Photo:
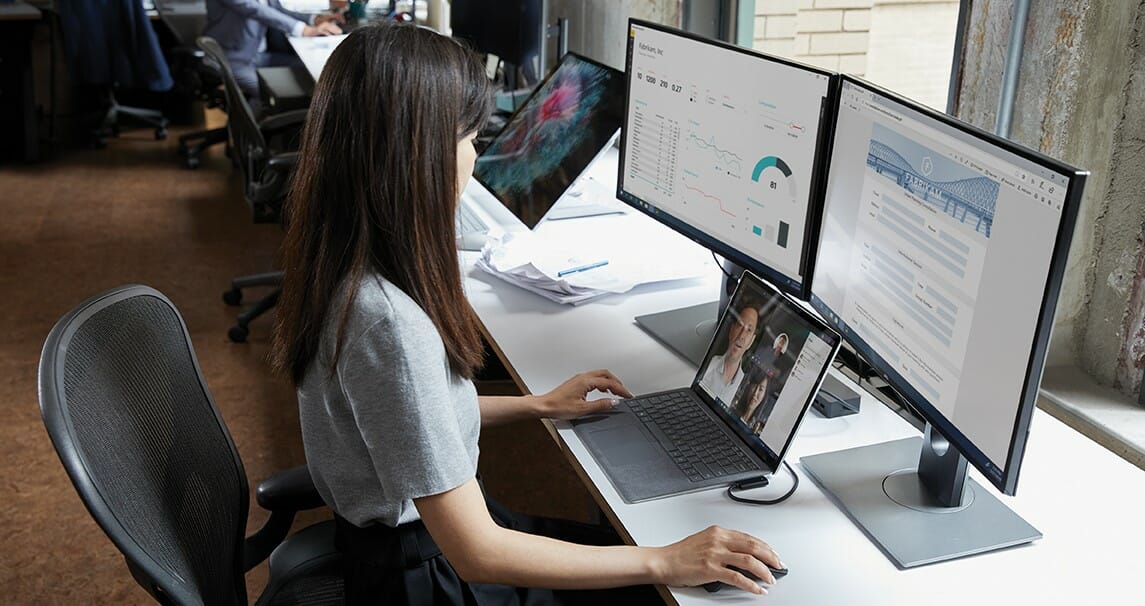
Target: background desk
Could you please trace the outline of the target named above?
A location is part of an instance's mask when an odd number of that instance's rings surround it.
[[[803,480],[794,495],[781,505],[761,507],[733,503],[719,489],[633,505],[624,503],[566,422],[549,423],[550,431],[606,514],[635,545],[665,545],[713,524],[750,532],[774,545],[792,571],[761,600],[731,588],[712,595],[699,588],[671,588],[670,597],[680,603],[859,604],[1143,604],[1145,594],[1139,579],[1145,569],[1145,473],[1039,410],[1034,417],[1017,497],[1001,499],[1045,534],[1031,545],[909,570],[898,570],[802,471],[797,462],[801,456],[920,434],[907,423],[868,395],[859,415],[827,420],[810,411],[787,457]],[[462,253],[468,296],[496,350],[522,389],[535,394],[549,391],[576,372],[603,367],[613,370],[635,394],[688,385],[696,369],[643,332],[633,321],[633,316],[714,300],[721,282],[716,266],[702,279],[642,287],[577,307],[556,304],[490,276],[472,265],[478,253]],[[581,229],[588,243],[613,220],[649,220],[635,214],[629,217],[605,216],[543,224],[537,229]],[[789,486],[785,470],[764,493],[771,497]],[[679,237],[678,246],[695,246]],[[986,484],[975,469],[974,478]]]
[[[41,11],[20,0],[0,5],[0,161],[18,158],[26,162],[33,162],[39,158],[38,136],[31,62],[31,45],[34,27],[41,19]]]
[[[348,34],[343,34],[336,36],[296,37],[292,36],[287,38],[293,50],[302,61],[314,82],[317,81],[324,65],[333,51]]]

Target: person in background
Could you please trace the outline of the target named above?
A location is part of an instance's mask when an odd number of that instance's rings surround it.
[[[227,54],[229,64],[241,89],[250,101],[257,102],[259,96],[257,67],[300,64],[296,56],[289,52],[276,51],[267,47],[267,31],[276,31],[293,36],[316,36],[340,34],[341,15],[337,13],[321,15],[309,15],[288,10],[282,7],[281,0],[205,0],[207,17],[203,35],[215,39]]]
[[[457,41],[417,25],[393,23],[356,28],[333,52],[316,87],[285,212],[284,273],[273,352],[276,365],[295,385],[308,468],[319,493],[336,515],[336,544],[343,554],[347,604],[551,604],[580,596],[582,604],[660,602],[648,584],[695,585],[719,580],[759,595],[766,591],[731,565],[770,583],[775,580],[765,564],[782,567],[777,553],[757,537],[714,526],[662,547],[621,546],[613,531],[510,513],[485,496],[477,475],[479,429],[500,423],[544,417],[566,419],[611,409],[612,397],[588,399],[595,390],[631,398],[620,380],[604,369],[577,374],[547,393],[518,397],[478,395],[472,379],[483,363],[484,350],[476,317],[465,296],[455,238],[455,212],[477,156],[472,141],[492,110],[491,86],[479,58]]]

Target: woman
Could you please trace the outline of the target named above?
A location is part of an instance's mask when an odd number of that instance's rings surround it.
[[[766,375],[756,378],[750,378],[742,384],[739,392],[736,396],[735,403],[731,408],[731,413],[750,426],[749,420],[766,393],[768,385],[768,381]]]
[[[766,581],[774,580],[764,563],[779,565],[779,558],[764,542],[745,534],[713,527],[665,547],[587,546],[519,532],[507,515],[492,516],[476,477],[479,426],[526,418],[570,418],[610,407],[609,399],[585,400],[593,389],[630,397],[621,382],[605,370],[579,374],[545,395],[518,397],[478,397],[471,380],[482,362],[483,349],[473,313],[465,299],[455,245],[455,211],[476,156],[471,142],[490,112],[490,86],[479,61],[458,43],[424,28],[393,24],[357,29],[333,52],[315,89],[286,216],[283,293],[279,303],[274,357],[296,386],[308,465],[318,491],[336,513],[338,545],[345,555],[349,601],[492,603],[548,599],[524,590],[490,595],[489,583],[529,588],[592,589],[651,583],[694,585],[719,580],[761,594],[759,586],[727,566],[734,565]]]
[[[737,413],[752,433],[759,434],[765,425],[776,402],[775,400],[771,400],[765,405],[764,401],[767,397],[771,375],[763,374],[758,380],[747,383],[746,392],[743,399],[742,410],[737,410]]]

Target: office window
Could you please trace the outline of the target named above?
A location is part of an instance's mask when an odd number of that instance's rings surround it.
[[[919,0],[909,3],[891,0],[756,0],[752,39],[754,49],[793,59],[830,70],[856,75],[941,111],[945,111],[959,6],[958,0]]]

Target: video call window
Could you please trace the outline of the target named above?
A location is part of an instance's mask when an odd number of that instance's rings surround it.
[[[739,289],[729,305],[731,313],[725,314],[716,332],[714,346],[704,364],[699,386],[735,420],[743,433],[762,443],[772,454],[779,451],[802,415],[804,404],[819,378],[822,357],[830,354],[834,340],[833,336],[819,334],[818,330],[797,314],[781,294],[764,292],[748,283]]]

